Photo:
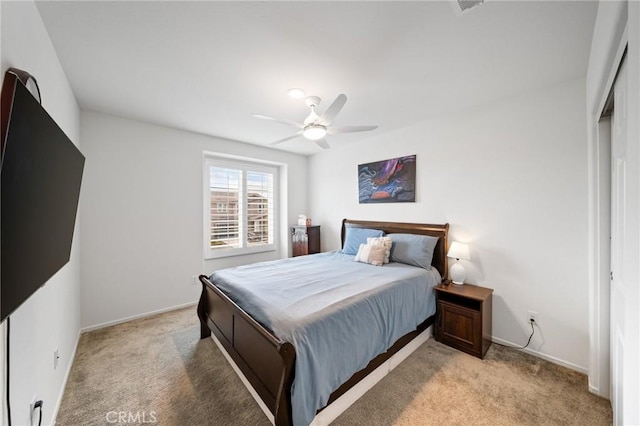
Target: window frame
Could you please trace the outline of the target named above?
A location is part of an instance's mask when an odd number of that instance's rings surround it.
[[[203,244],[205,260],[275,251],[279,245],[279,174],[280,170],[278,165],[248,158],[229,157],[217,154],[205,152],[203,160]],[[210,183],[210,170],[211,166],[229,168],[242,170],[242,190],[238,198],[238,204],[241,204],[239,215],[239,238],[241,242],[241,247],[220,248],[212,249],[210,245],[211,233],[211,206]],[[271,243],[255,246],[248,246],[247,232],[249,227],[247,201],[247,172],[269,173],[273,175],[273,234]]]

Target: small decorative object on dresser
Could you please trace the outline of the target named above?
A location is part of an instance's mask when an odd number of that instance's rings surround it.
[[[452,242],[446,257],[455,258],[456,262],[451,266],[450,271],[450,277],[453,283],[457,285],[462,285],[464,281],[466,274],[464,267],[458,260],[470,260],[469,249],[468,245],[462,243],[456,242]]]
[[[318,253],[320,252],[320,226],[308,226],[305,225],[301,226],[292,226],[292,253],[293,257]]]
[[[492,289],[466,284],[455,286],[441,284],[435,288],[437,312],[435,339],[440,342],[482,359],[491,345],[492,325]]]

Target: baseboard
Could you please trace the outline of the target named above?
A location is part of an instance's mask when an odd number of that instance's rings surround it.
[[[324,426],[328,425],[374,386],[432,336],[432,326],[430,326],[400,350],[345,393],[315,416],[310,426]],[[274,416],[253,388],[239,368],[213,333],[211,333],[211,337],[220,350],[271,423],[274,424]]]
[[[79,345],[80,336],[82,332],[79,330],[76,340],[70,359],[65,376],[63,380],[60,393],[52,414],[53,414],[52,419],[52,425],[55,426],[56,422],[57,414],[59,410],[64,394],[68,380],[72,367],[74,363],[75,357],[76,352]]]
[[[199,302],[195,301],[183,304],[157,310],[124,318],[95,325],[82,328],[81,333],[87,332],[123,323],[164,313],[184,308],[191,306],[194,306]]]
[[[525,349],[520,349],[524,352],[556,364],[584,374],[588,374],[588,368],[577,365],[572,363],[552,356],[541,352],[527,348]],[[497,343],[516,348],[519,346],[512,342],[499,338],[492,336],[492,341]]]

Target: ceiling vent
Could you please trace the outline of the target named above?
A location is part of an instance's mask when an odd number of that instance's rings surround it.
[[[477,6],[482,4],[485,0],[451,0],[452,7],[457,15],[460,15],[467,12]]]

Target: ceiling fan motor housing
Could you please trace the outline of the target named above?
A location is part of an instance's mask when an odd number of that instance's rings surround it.
[[[311,108],[316,107],[318,106],[321,100],[322,99],[316,96],[309,96],[305,98],[305,104],[309,107]]]

